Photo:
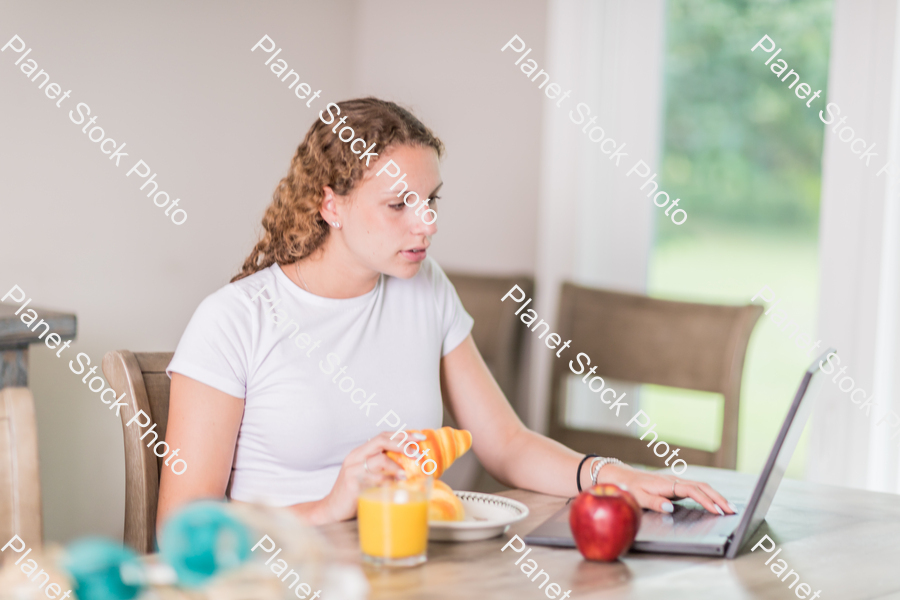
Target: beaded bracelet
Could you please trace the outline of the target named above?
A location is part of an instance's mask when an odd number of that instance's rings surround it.
[[[582,467],[586,460],[592,457],[598,458],[598,455],[592,454],[588,454],[580,461],[577,472],[576,479],[577,488],[579,493],[583,490],[580,482],[580,474]]]
[[[592,485],[597,485],[597,478],[601,469],[608,464],[625,464],[620,460],[612,457],[602,458],[597,457],[592,461],[590,469]]]

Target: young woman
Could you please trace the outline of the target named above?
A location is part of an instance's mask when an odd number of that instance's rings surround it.
[[[460,426],[472,432],[474,453],[493,477],[513,487],[561,496],[576,494],[576,473],[583,456],[525,427],[514,413],[481,357],[469,333],[473,323],[441,268],[426,254],[438,226],[421,205],[434,209],[442,183],[439,167],[444,145],[418,119],[394,103],[367,97],[338,103],[339,112],[325,112],[306,134],[262,219],[264,233],[232,282],[205,299],[193,315],[167,371],[172,378],[167,436],[170,447],[178,447],[190,468],[181,476],[163,468],[158,509],[158,525],[177,507],[199,498],[223,498],[231,476],[230,499],[288,506],[314,525],[349,519],[356,514],[359,476],[363,471],[401,471],[382,451],[398,449],[390,431],[441,427],[443,401]],[[627,486],[642,506],[667,513],[673,510],[670,498],[691,497],[712,512],[733,513],[726,500],[708,485],[610,463],[600,466],[597,480]],[[406,177],[391,177],[396,168],[377,174],[392,159]],[[585,465],[580,478],[583,487],[590,485],[590,469]],[[374,144],[376,156],[361,157],[361,150]],[[344,140],[348,137],[365,139],[365,145]]]

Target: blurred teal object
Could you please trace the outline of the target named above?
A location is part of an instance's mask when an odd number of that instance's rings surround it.
[[[229,512],[226,504],[212,501],[201,501],[189,505],[177,513],[167,522],[163,530],[160,543],[162,558],[175,569],[180,583],[189,587],[199,586],[218,572],[235,568],[247,560],[250,554],[250,533],[247,527]]]
[[[88,538],[74,543],[68,547],[61,566],[68,571],[74,581],[73,591],[80,600],[131,600],[142,590],[140,586],[126,583],[122,581],[121,567],[125,566],[139,571],[142,567],[136,554],[120,544],[101,538]]]

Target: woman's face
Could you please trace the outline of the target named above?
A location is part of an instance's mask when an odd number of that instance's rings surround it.
[[[339,236],[347,250],[364,266],[374,271],[401,278],[410,278],[417,273],[437,228],[436,223],[425,224],[422,217],[429,221],[435,220],[435,214],[426,212],[428,207],[436,210],[436,195],[442,184],[437,152],[429,147],[402,145],[394,147],[379,155],[379,160],[368,169],[363,179],[347,197],[334,196],[337,219],[341,224],[340,230],[332,230],[331,234]],[[398,172],[394,165],[377,175],[391,159],[400,168],[396,178],[388,174]],[[404,203],[404,198],[409,191],[416,191],[420,200],[415,204],[415,195],[408,196],[411,207]],[[326,201],[329,195],[330,188],[326,188]],[[428,199],[427,207],[421,206]],[[397,183],[406,173],[402,182]]]

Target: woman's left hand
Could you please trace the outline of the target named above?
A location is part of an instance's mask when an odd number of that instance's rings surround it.
[[[601,468],[598,474],[598,483],[612,483],[628,489],[641,506],[659,512],[670,513],[675,510],[670,500],[688,497],[693,499],[711,513],[726,514],[734,514],[735,510],[729,502],[708,484],[661,474],[633,469],[625,465],[607,464]]]

